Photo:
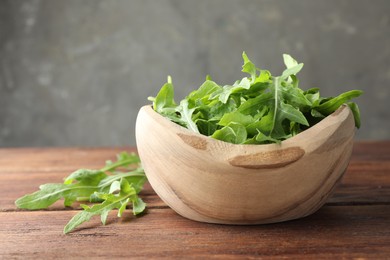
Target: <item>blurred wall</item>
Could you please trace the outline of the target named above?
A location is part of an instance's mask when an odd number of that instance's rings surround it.
[[[323,95],[332,96],[351,89],[365,90],[364,96],[356,100],[360,106],[363,126],[357,133],[357,139],[390,139],[390,0],[330,0],[326,1],[312,0],[267,1],[259,0],[154,0],[124,1],[112,0],[59,1],[41,0],[22,1],[2,0],[0,4],[0,146],[95,146],[135,144],[134,131],[135,120],[139,108],[148,102],[146,97],[155,95],[168,76],[172,75],[177,94],[177,100],[202,83],[206,74],[210,74],[219,84],[228,84],[241,77],[241,54],[244,49],[256,65],[277,74],[283,70],[282,53],[288,53],[306,65],[300,74],[301,88],[320,87]]]

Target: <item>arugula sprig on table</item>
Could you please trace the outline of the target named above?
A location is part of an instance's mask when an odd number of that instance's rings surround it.
[[[84,201],[98,203],[91,206],[81,204],[82,210],[72,218],[64,228],[64,233],[69,233],[81,224],[87,221],[92,217],[100,214],[102,223],[105,224],[109,212],[114,209],[118,209],[118,217],[121,217],[126,207],[131,205],[134,215],[142,213],[145,209],[146,205],[138,195],[146,181],[146,177],[143,170],[140,166],[140,159],[136,154],[132,153],[123,152],[118,154],[116,162],[107,161],[106,166],[99,170],[80,169],[67,176],[63,183],[52,183],[41,185],[40,190],[17,199],[15,203],[17,207],[24,209],[34,210],[46,208],[53,204],[60,199],[64,199],[64,206],[68,207],[77,201],[79,202]]]
[[[355,90],[346,92],[338,96],[325,98],[320,96],[319,88],[312,88],[305,91],[299,88],[299,81],[296,75],[303,68],[303,63],[299,63],[289,55],[284,53],[283,57],[286,68],[280,76],[273,77],[269,71],[257,68],[250,60],[244,51],[242,71],[250,75],[237,81],[233,84],[222,86],[213,81],[208,75],[205,82],[196,90],[192,92],[178,104],[174,101],[174,89],[170,75],[167,83],[163,85],[156,97],[148,97],[153,103],[154,110],[171,120],[195,132],[220,140],[236,144],[255,144],[276,143],[289,138],[303,131],[317,123],[336,110],[343,104],[347,104],[353,112],[356,127],[360,128],[360,113],[357,104],[349,101],[361,95],[363,91]]]

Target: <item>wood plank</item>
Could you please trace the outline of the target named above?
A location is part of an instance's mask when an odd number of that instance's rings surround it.
[[[106,147],[98,148],[83,148],[73,147],[61,148],[52,147],[48,148],[0,148],[0,173],[23,172],[49,172],[64,171],[71,172],[80,168],[84,168],[97,169],[103,167],[106,160],[114,160],[116,154],[122,151],[135,152],[135,148],[131,147],[116,147],[110,148]]]
[[[15,210],[14,201],[19,197],[37,190],[40,184],[52,182],[60,182],[73,171],[80,168],[90,168],[97,169],[103,166],[106,159],[114,159],[116,154],[124,150],[132,152],[135,148],[127,147],[117,148],[12,148],[0,149],[0,182],[2,187],[0,191],[0,211],[10,211]],[[328,201],[331,205],[364,204],[390,204],[390,142],[357,142],[355,146],[349,167],[341,183],[336,189],[333,196]],[[160,207],[166,205],[156,197],[150,196],[155,194],[148,184],[141,195],[148,197],[150,207]],[[58,203],[50,210],[63,210],[62,204]]]
[[[373,187],[367,186],[351,187],[339,185],[336,189],[332,197],[327,201],[326,205],[390,205],[390,189],[387,187]],[[13,211],[18,210],[14,204],[14,202],[17,198],[38,189],[39,184],[33,185],[27,183],[27,184],[18,186],[16,190],[13,185],[5,185],[0,192],[0,211]],[[148,205],[150,208],[167,206],[154,192],[148,184],[145,189],[140,195]],[[61,201],[49,207],[49,210],[65,210],[63,202]],[[66,209],[66,210],[70,210],[73,208],[79,208],[76,203],[74,207]],[[44,180],[39,183],[45,183],[48,180]]]
[[[354,145],[353,158],[353,160],[364,162],[365,161],[386,161],[388,162],[390,158],[390,140],[384,140],[382,141],[356,141]]]
[[[381,186],[373,187],[368,185],[364,186],[344,186],[341,184],[335,189],[334,193],[331,198],[329,198],[326,204],[329,205],[390,205],[390,190],[389,186]]]
[[[184,219],[169,209],[151,209],[144,216],[136,218],[130,215],[121,220],[112,213],[109,217],[109,225],[101,226],[98,216],[69,235],[62,235],[62,228],[77,211],[0,212],[0,258],[6,259],[13,258],[79,258],[85,257],[102,258],[137,257],[147,258],[152,257],[186,257],[200,258],[213,256],[221,258],[242,257],[259,257],[330,258],[386,258],[390,256],[390,206],[325,206],[316,213],[303,219],[275,224],[248,226],[220,225],[200,223]]]
[[[362,204],[390,204],[390,141],[370,142],[363,142],[361,141],[354,144],[354,148],[350,163],[341,183],[335,191],[332,197],[328,200],[328,204],[333,205],[342,205],[353,204],[357,205]]]
[[[148,184],[141,194],[149,205],[147,214],[141,217],[135,218],[130,213],[122,219],[117,219],[114,212],[110,215],[108,225],[102,227],[98,217],[83,225],[75,232],[69,235],[62,235],[62,228],[77,211],[70,208],[65,209],[59,202],[48,210],[36,211],[20,211],[15,209],[14,201],[17,197],[36,190],[40,184],[50,182],[61,182],[62,178],[78,168],[100,168],[106,159],[113,159],[117,153],[123,150],[135,151],[131,148],[30,148],[0,149],[0,259],[16,258],[113,258],[126,257],[157,258],[161,257],[194,258],[214,257],[218,258],[255,257],[269,257],[278,259],[283,257],[304,258],[378,258],[390,258],[390,179],[390,141],[383,142],[356,142],[350,164],[344,178],[327,204],[316,213],[303,219],[278,224],[247,226],[215,225],[195,222],[182,218],[166,206],[156,195]]]
[[[133,147],[103,147],[93,148],[75,147],[59,148],[51,147],[49,148],[0,148],[0,172],[18,172],[22,171],[27,172],[33,171],[34,172],[67,171],[72,171],[79,168],[98,168],[102,166],[107,159],[114,159],[116,154],[122,151],[134,152],[137,150]],[[367,142],[359,141],[354,144],[353,154],[350,162],[358,169],[367,170],[371,171],[377,169],[383,169],[389,172],[390,154],[390,141],[375,141]]]

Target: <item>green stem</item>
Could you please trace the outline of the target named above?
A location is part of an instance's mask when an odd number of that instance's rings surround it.
[[[130,172],[117,174],[118,175],[113,175],[109,176],[104,179],[99,183],[98,188],[100,189],[107,186],[111,185],[112,182],[119,179],[127,177],[134,176],[144,177],[145,175],[143,171],[143,170],[138,169]]]
[[[111,171],[119,167],[135,163],[140,161],[138,159],[130,158],[128,159],[116,162],[112,164],[102,168],[100,171],[104,172],[109,171]]]
[[[78,197],[77,196],[76,201],[80,202],[81,201],[89,201],[90,199],[90,197]]]

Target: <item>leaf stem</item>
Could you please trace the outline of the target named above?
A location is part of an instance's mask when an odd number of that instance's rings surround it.
[[[279,77],[275,77],[274,80],[274,110],[273,121],[272,128],[269,135],[271,136],[273,131],[275,127],[276,117],[277,117],[278,105],[278,101],[279,103],[278,97],[279,93],[278,92],[280,83],[280,79]]]
[[[102,168],[100,171],[104,172],[111,171],[119,167],[134,163],[139,162],[139,160],[134,158],[129,158],[129,159],[118,161]]]
[[[119,179],[129,177],[144,177],[145,175],[143,171],[143,170],[138,169],[130,172],[117,174],[118,175],[113,175],[109,176],[104,179],[99,183],[98,188],[100,189],[107,186],[111,185],[112,182]]]
[[[80,202],[81,201],[89,201],[90,197],[78,197],[77,196],[76,201]]]

